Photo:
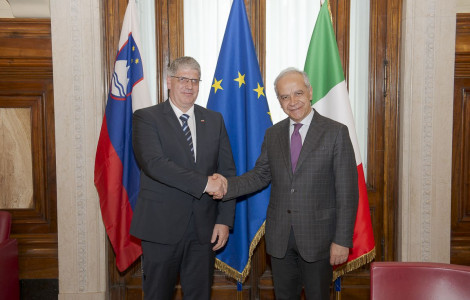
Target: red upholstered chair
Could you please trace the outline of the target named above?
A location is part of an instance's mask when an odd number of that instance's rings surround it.
[[[466,266],[438,263],[412,262],[375,262],[371,264],[371,300],[455,300],[470,299],[470,266]]]
[[[5,299],[12,300],[19,299],[19,279],[18,256],[18,247],[16,239],[10,239],[11,219],[11,213],[4,211],[0,211],[0,299]]]

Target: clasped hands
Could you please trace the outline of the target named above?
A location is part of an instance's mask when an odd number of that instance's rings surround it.
[[[206,193],[207,193],[213,197],[213,199],[222,199],[223,197],[227,192],[228,183],[226,178],[218,173],[214,173],[212,176],[208,176],[208,181],[206,189]]]

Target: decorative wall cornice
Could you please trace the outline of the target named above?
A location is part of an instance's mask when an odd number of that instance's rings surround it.
[[[431,261],[431,230],[432,208],[432,192],[433,140],[433,109],[435,98],[435,50],[436,36],[435,32],[436,28],[436,0],[428,0],[426,8],[425,31],[424,66],[424,98],[422,102],[422,167],[421,220],[421,255],[422,261]]]
[[[83,18],[80,4],[80,0],[72,0],[70,3],[70,16],[71,30],[70,34],[72,69],[72,82],[73,88],[71,104],[74,106],[73,126],[74,136],[74,146],[73,148],[75,160],[75,192],[77,243],[77,259],[79,278],[78,290],[82,292],[86,291],[87,281],[88,281],[87,274],[87,212],[86,189],[86,168],[85,153],[86,137],[85,133],[86,127],[85,121],[84,92],[82,77],[84,76],[82,68],[82,64],[87,64],[84,60],[82,48],[84,46],[82,38]]]
[[[50,18],[49,0],[6,0],[10,5],[12,15],[16,18]]]

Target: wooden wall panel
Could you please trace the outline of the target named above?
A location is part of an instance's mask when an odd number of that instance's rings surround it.
[[[457,14],[456,35],[455,70],[454,79],[453,147],[452,160],[452,188],[451,239],[451,263],[466,265],[470,265],[470,158],[470,14]]]
[[[29,209],[33,207],[32,157],[31,150],[31,108],[26,108],[17,107],[13,108],[0,108],[0,192],[0,209],[19,209],[24,208]]]
[[[330,0],[329,3],[332,19],[334,29],[341,61],[342,63],[346,83],[348,83],[349,75],[349,37],[350,31],[349,27],[350,19],[350,0]]]
[[[157,92],[157,102],[160,103],[165,101],[168,97],[168,93],[166,81],[167,73],[167,69],[171,61],[174,59],[184,55],[184,23],[183,16],[184,12],[183,4],[183,0],[155,0],[156,32],[156,47],[157,51],[156,64],[157,76],[156,80]]]
[[[56,196],[55,167],[54,112],[50,20],[34,19],[0,19],[0,108],[7,109],[25,109],[29,111],[29,120],[22,120],[29,123],[30,140],[22,151],[31,155],[31,165],[30,170],[25,170],[23,176],[32,176],[32,197],[30,206],[16,209],[10,205],[7,210],[11,212],[13,216],[12,236],[19,240],[19,255],[20,279],[51,278],[58,278],[58,258]],[[4,201],[16,201],[10,198]],[[15,160],[13,164],[21,163]],[[16,141],[21,141],[24,137],[20,138]],[[16,193],[22,193],[16,189]],[[7,194],[7,198],[13,196]]]

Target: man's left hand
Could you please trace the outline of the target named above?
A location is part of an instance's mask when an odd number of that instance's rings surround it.
[[[229,228],[227,225],[219,224],[215,224],[211,240],[211,243],[217,242],[212,249],[214,251],[218,250],[225,246],[227,241],[229,237]]]
[[[347,260],[349,253],[349,249],[348,247],[344,247],[334,243],[332,243],[330,249],[330,263],[332,266],[341,264],[347,261]]]

